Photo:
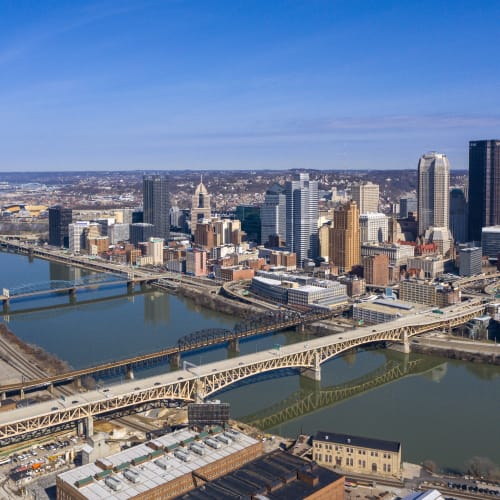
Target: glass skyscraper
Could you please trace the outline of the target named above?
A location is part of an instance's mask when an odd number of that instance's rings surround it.
[[[469,241],[481,241],[481,228],[491,226],[500,225],[500,140],[469,141],[469,203],[468,211]]]
[[[163,175],[144,175],[143,180],[143,207],[144,215],[143,217],[144,223],[153,225],[153,236],[168,240],[170,235],[170,202],[167,176]]]

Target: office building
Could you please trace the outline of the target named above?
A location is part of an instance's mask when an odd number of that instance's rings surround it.
[[[310,180],[308,173],[300,173],[296,179],[287,182],[285,186],[286,200],[286,244],[289,251],[296,253],[299,266],[303,266],[305,259],[315,259],[318,255],[318,182]]]
[[[68,247],[70,251],[74,254],[79,254],[86,247],[85,238],[85,230],[89,225],[89,221],[77,221],[77,222],[69,224],[68,229]]]
[[[469,202],[468,211],[469,241],[479,241],[481,237],[481,228],[486,227],[500,225],[500,140],[469,141],[469,177],[468,196]]]
[[[350,272],[354,266],[361,264],[360,243],[359,216],[358,206],[355,201],[350,201],[335,210],[333,228],[331,228],[330,241],[330,262],[339,267],[340,272]]]
[[[363,257],[363,274],[367,284],[379,286],[387,286],[389,283],[389,257],[385,253]]]
[[[453,188],[450,192],[450,229],[455,243],[463,243],[468,241],[468,206],[464,191],[463,189],[457,188]]]
[[[261,243],[261,222],[260,207],[252,205],[238,205],[236,208],[236,217],[241,223],[241,229],[246,235],[246,241],[253,241],[260,245]]]
[[[191,214],[191,232],[194,232],[197,223],[202,221],[205,219],[211,219],[211,196],[203,183],[201,178],[200,183],[197,187],[193,196],[192,195]]]
[[[186,274],[197,276],[205,276],[208,274],[207,267],[207,253],[205,250],[193,249],[189,249],[186,253]]]
[[[168,185],[168,178],[164,175],[144,175],[143,180],[143,201],[144,223],[153,225],[153,236],[168,240],[170,233],[170,203]]]
[[[418,204],[417,198],[410,197],[400,198],[400,218],[404,218],[404,219],[408,218],[409,214],[412,213],[416,216]]]
[[[460,289],[449,284],[435,283],[426,280],[412,279],[400,281],[399,296],[400,300],[419,304],[423,304],[431,306],[445,307],[454,304],[459,303],[461,299]]]
[[[274,183],[266,192],[264,203],[260,206],[261,228],[261,243],[267,245],[272,237],[280,243],[285,242],[286,238],[286,196],[284,187]],[[282,246],[279,244],[276,246]]]
[[[471,247],[467,248],[461,248],[460,253],[459,274],[462,276],[471,276],[481,274],[482,270],[482,249],[479,247]]]
[[[397,442],[351,435],[320,431],[313,437],[313,460],[320,465],[339,468],[346,472],[361,474],[373,474],[401,479],[402,467],[401,444]]]
[[[351,199],[356,202],[360,213],[367,213],[371,212],[374,213],[378,212],[379,198],[379,186],[370,182],[366,182],[353,185],[351,188]]]
[[[388,235],[389,219],[385,214],[379,213],[364,213],[360,215],[359,225],[360,227],[360,239],[361,243],[384,243],[388,241]]]
[[[442,256],[418,256],[408,259],[407,265],[409,272],[413,270],[418,272],[420,278],[435,278],[443,274],[444,270],[444,261]]]
[[[422,236],[429,227],[449,227],[449,179],[450,165],[446,155],[434,152],[430,152],[422,156],[419,161],[418,166],[418,234]]]
[[[412,245],[403,245],[395,243],[389,244],[361,244],[361,257],[380,254],[386,254],[389,258],[389,264],[392,266],[405,266],[407,263],[409,258],[414,256],[415,252],[415,247]]]
[[[148,256],[152,256],[152,264],[156,266],[163,264],[163,254],[164,240],[161,238],[153,238],[155,237],[149,239],[148,244]]]
[[[491,259],[496,259],[500,254],[500,225],[483,228],[481,234],[481,242],[482,252],[483,256],[487,257]]]
[[[69,244],[69,230],[68,226],[73,222],[72,217],[72,209],[63,207],[56,205],[57,206],[50,207],[48,211],[49,227],[49,245],[59,247],[63,247],[68,248]]]
[[[129,240],[130,232],[130,224],[124,224],[115,224],[109,227],[108,233],[110,240],[110,244],[115,245],[119,242],[125,242]]]
[[[130,225],[130,243],[131,243],[137,246],[140,242],[144,242],[149,240],[154,234],[154,227],[152,224],[144,223],[135,223]]]

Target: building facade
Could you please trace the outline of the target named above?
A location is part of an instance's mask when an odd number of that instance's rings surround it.
[[[298,265],[303,266],[305,259],[315,259],[318,255],[318,182],[310,180],[308,173],[300,173],[297,179],[287,182],[285,186],[286,202],[286,245],[289,251],[296,253]]]
[[[376,254],[378,255],[367,256],[363,257],[363,272],[367,285],[386,286],[389,284],[389,257],[385,254]]]
[[[330,262],[339,267],[340,272],[348,272],[355,266],[361,264],[360,243],[359,216],[358,206],[355,201],[350,201],[337,209],[334,213],[334,222],[330,237]]]
[[[341,468],[343,471],[361,474],[373,474],[400,478],[402,471],[401,443],[396,442],[350,435],[331,433],[319,431],[313,438],[313,458],[320,466]]]
[[[384,243],[388,241],[388,233],[389,219],[385,214],[379,213],[362,213],[360,216],[360,239],[361,243]]]
[[[286,242],[286,196],[284,187],[274,183],[266,192],[264,203],[260,206],[261,226],[261,243],[265,245],[269,244],[271,238],[282,242]],[[279,244],[275,246],[281,246]]]
[[[351,197],[353,201],[355,201],[359,209],[359,212],[364,214],[369,212],[374,213],[378,212],[379,198],[379,185],[369,182],[352,185],[351,190]]]
[[[143,180],[143,200],[144,222],[153,225],[153,236],[168,240],[170,235],[170,203],[168,181],[166,175],[144,175]]]
[[[479,247],[471,247],[467,248],[460,249],[460,253],[459,274],[462,276],[472,276],[477,274],[481,274],[482,270],[482,249]]]
[[[483,256],[494,259],[496,259],[500,253],[500,225],[483,228],[481,234],[481,242],[482,252]]]
[[[211,197],[201,178],[200,184],[198,185],[192,198],[191,209],[191,222],[190,227],[192,233],[195,230],[197,223],[207,219],[207,220],[211,218]]]
[[[456,243],[465,243],[468,239],[468,206],[464,191],[463,189],[457,188],[453,188],[450,192],[450,228],[453,238]]]
[[[400,218],[407,219],[410,213],[417,214],[418,203],[417,198],[407,197],[400,199]]]
[[[130,225],[129,237],[131,244],[137,245],[141,242],[148,241],[153,236],[154,230],[154,225],[147,223],[135,223]]]
[[[62,207],[57,205],[49,208],[48,212],[49,224],[49,245],[68,248],[69,244],[69,224],[73,223],[72,216],[72,209]]]
[[[429,227],[449,227],[449,177],[450,165],[447,156],[440,153],[432,152],[423,155],[420,159],[418,165],[418,234],[422,236]]]
[[[469,189],[468,193],[469,203],[468,218],[469,224],[469,241],[479,241],[481,237],[481,228],[491,226],[500,225],[500,140],[469,141]]]

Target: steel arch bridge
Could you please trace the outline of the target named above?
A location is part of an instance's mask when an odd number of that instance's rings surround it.
[[[123,277],[106,273],[95,273],[73,280],[50,280],[26,284],[22,284],[9,288],[10,297],[14,297],[22,295],[27,295],[61,290],[65,290],[77,287],[91,286],[92,285],[112,284],[116,282],[123,282]]]
[[[0,413],[0,446],[14,438],[54,426],[61,426],[84,419],[90,420],[100,415],[165,399],[173,399],[191,401],[200,401],[242,380],[270,371],[291,368],[319,375],[321,364],[339,354],[365,344],[377,342],[406,342],[409,337],[437,329],[450,328],[465,323],[484,311],[485,305],[481,300],[472,302],[455,306],[452,310],[436,317],[431,313],[401,319],[374,327],[366,327],[344,333],[344,337],[333,335],[313,340],[308,344],[299,343],[283,347],[280,351],[273,352],[265,351],[237,358],[204,365],[197,374],[186,371],[166,374],[167,380],[162,383],[157,383],[157,378],[145,379],[150,386],[144,389],[136,390],[127,385],[121,393],[105,398],[96,391],[90,394],[86,401],[67,408],[51,411],[52,402],[42,403],[31,407],[32,414],[25,409]],[[174,379],[179,373],[184,376]]]

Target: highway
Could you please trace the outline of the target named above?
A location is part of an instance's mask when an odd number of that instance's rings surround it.
[[[93,417],[132,406],[139,406],[166,399],[202,400],[239,381],[261,373],[284,368],[294,368],[303,370],[305,375],[319,380],[320,365],[340,353],[367,343],[386,341],[393,342],[407,341],[409,337],[434,330],[457,326],[484,312],[485,306],[482,300],[475,299],[443,309],[443,314],[436,314],[429,310],[408,316],[389,323],[355,329],[344,333],[301,342],[275,349],[258,352],[247,355],[133,381],[79,394],[69,401],[53,400],[26,407],[0,413],[0,445],[12,438],[52,427],[86,420],[89,426]]]

